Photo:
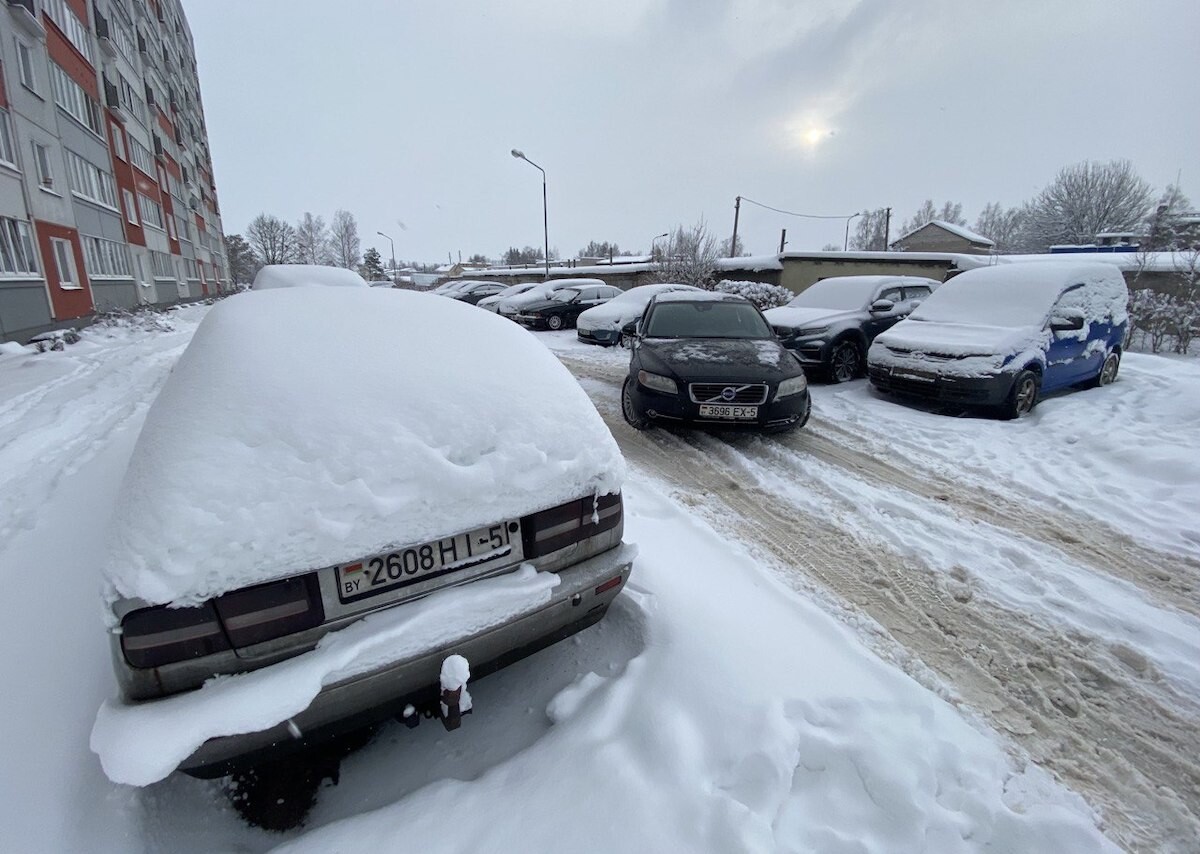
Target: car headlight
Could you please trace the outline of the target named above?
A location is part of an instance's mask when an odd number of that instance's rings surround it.
[[[678,388],[674,380],[667,377],[655,374],[643,370],[638,372],[638,380],[640,384],[650,389],[669,394],[678,394]]]
[[[804,374],[795,377],[784,380],[779,385],[775,398],[776,400],[803,392],[807,387],[807,381]]]
[[[826,325],[827,326],[819,326],[803,328],[795,330],[795,336],[800,337],[805,337],[823,334],[829,331],[830,326]]]

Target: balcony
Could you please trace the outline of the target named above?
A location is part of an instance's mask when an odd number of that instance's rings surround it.
[[[7,0],[7,5],[10,13],[17,25],[29,35],[40,40],[44,40],[46,32],[45,27],[41,22],[35,0]]]
[[[119,54],[118,50],[112,39],[110,26],[108,20],[96,9],[94,14],[95,20],[95,29],[98,40],[101,49],[109,59],[116,59]]]

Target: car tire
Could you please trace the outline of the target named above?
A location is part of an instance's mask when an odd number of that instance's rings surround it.
[[[1110,351],[1106,356],[1095,378],[1089,383],[1089,387],[1101,387],[1110,384],[1116,380],[1119,371],[1120,361],[1120,353],[1115,351]]]
[[[1019,372],[1016,376],[1008,396],[1001,410],[1001,417],[1005,420],[1017,419],[1029,414],[1037,404],[1041,379],[1039,374],[1035,371],[1026,369]]]
[[[844,383],[860,376],[862,372],[862,352],[860,346],[852,340],[844,340],[835,344],[830,355],[829,375],[832,383]]]
[[[564,324],[562,316],[552,315],[547,320],[547,324],[550,330],[555,331],[561,330],[563,328]]]
[[[652,426],[652,420],[638,409],[631,392],[631,379],[627,376],[622,386],[621,401],[622,414],[627,423],[635,429],[640,430],[646,430]]]

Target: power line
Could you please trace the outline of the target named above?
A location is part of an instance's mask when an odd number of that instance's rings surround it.
[[[845,220],[857,214],[845,215],[815,215],[792,212],[773,207],[756,201],[744,196],[740,196],[741,200],[748,202],[765,209],[778,213],[791,216],[809,219]]]

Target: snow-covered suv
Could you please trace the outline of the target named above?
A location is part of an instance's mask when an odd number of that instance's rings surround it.
[[[147,786],[177,769],[206,778],[254,766],[366,722],[426,710],[452,718],[469,707],[462,679],[488,673],[601,620],[629,576],[633,549],[623,544],[622,455],[585,392],[552,353],[516,325],[462,303],[399,290],[312,287],[243,293],[218,303],[209,312],[148,413],[117,503],[105,598],[119,694],[98,713],[91,743],[112,780]]]
[[[1028,414],[1042,394],[1078,385],[1104,385],[1116,379],[1127,325],[1128,290],[1120,270],[1111,264],[1066,261],[1016,262],[968,271],[945,283],[904,321],[877,337],[869,352],[869,381],[880,390],[946,402],[995,408],[1006,419]]]

